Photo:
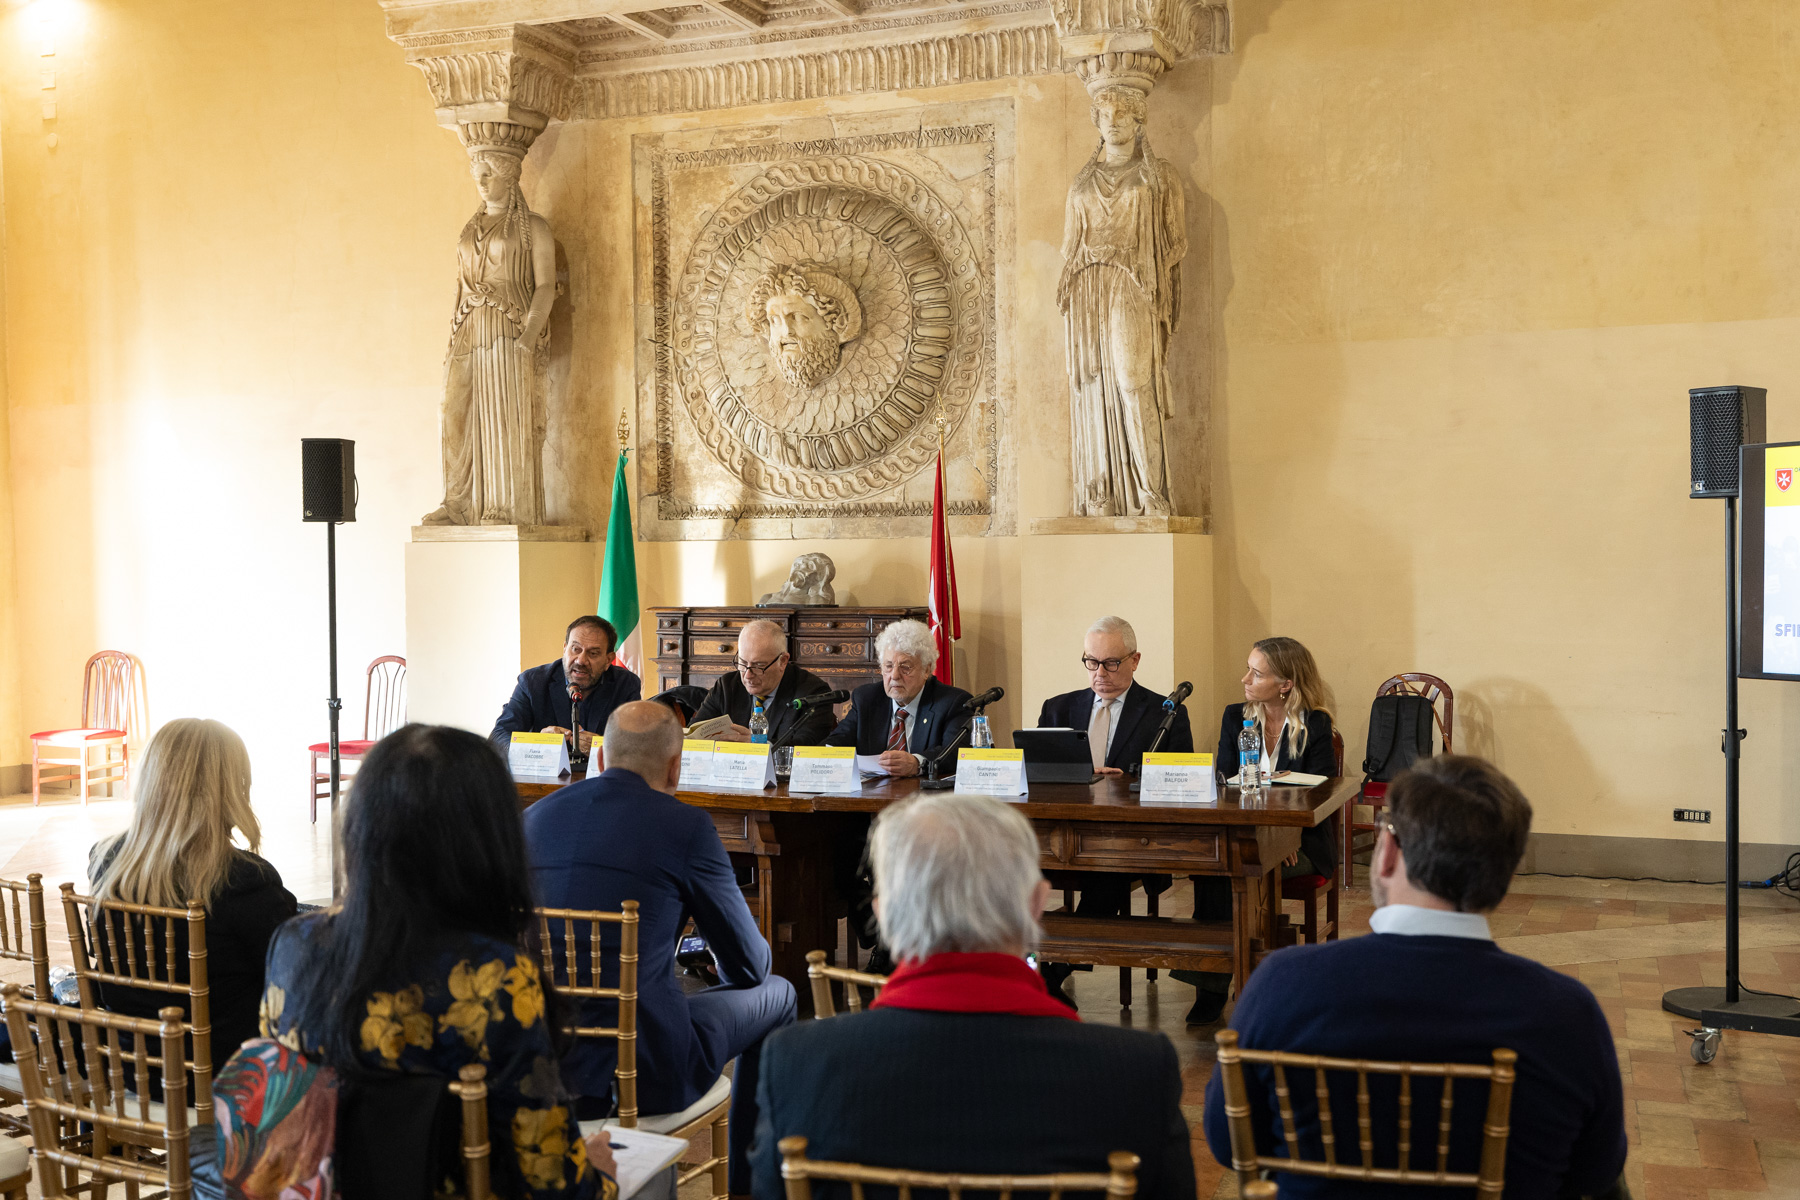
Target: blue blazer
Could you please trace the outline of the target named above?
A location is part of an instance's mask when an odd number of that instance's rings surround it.
[[[1372,934],[1273,952],[1253,974],[1229,1021],[1245,1047],[1350,1058],[1490,1064],[1493,1049],[1508,1048],[1519,1054],[1505,1167],[1506,1198],[1541,1198],[1602,1193],[1619,1177],[1626,1159],[1622,1088],[1612,1032],[1596,999],[1583,983],[1486,941],[1448,936]],[[1456,1086],[1449,1170],[1476,1171],[1486,1102],[1486,1085],[1465,1082]],[[1407,1200],[1436,1190],[1280,1174],[1282,1199],[1348,1196]],[[1245,1067],[1258,1153],[1283,1155],[1271,1067]],[[1375,1165],[1392,1167],[1397,1160],[1398,1084],[1393,1078],[1370,1077]],[[1412,1083],[1414,1165],[1435,1169],[1436,1120],[1442,1085],[1416,1077]],[[1348,1076],[1329,1077],[1339,1162],[1358,1162],[1356,1081]],[[1208,1144],[1220,1164],[1232,1161],[1220,1078],[1216,1067],[1206,1088],[1203,1123]],[[1302,1153],[1320,1156],[1319,1125],[1310,1074],[1292,1092]]]
[[[960,735],[972,716],[961,708],[971,695],[962,689],[943,684],[934,677],[928,679],[916,700],[917,707],[908,748],[914,754],[928,757]],[[896,705],[879,682],[856,688],[851,695],[851,710],[824,741],[829,746],[854,746],[860,755],[878,755],[886,750]],[[946,775],[954,771],[958,753],[951,753],[943,763],[940,771]]]
[[[568,728],[571,708],[563,662],[559,659],[520,673],[512,697],[506,703],[490,735],[490,740],[506,755],[512,732],[537,732],[549,726]],[[615,662],[603,672],[597,684],[580,702],[580,729],[600,734],[612,712],[621,705],[642,698],[642,685],[640,677]]]
[[[642,1112],[676,1112],[701,1098],[731,1058],[725,1030],[693,1023],[674,963],[678,937],[690,916],[709,944],[725,985],[755,986],[769,977],[772,956],[739,889],[711,816],[651,787],[635,772],[616,767],[550,794],[524,811],[524,826],[537,903],[549,907],[618,911],[627,898],[639,902],[638,1097]],[[615,1043],[580,1038],[563,1061],[563,1079],[574,1093],[595,1098],[611,1095],[616,1061]],[[603,925],[604,986],[617,986],[618,925]],[[616,1021],[616,1001],[592,1001],[582,1007],[583,1023],[611,1024]],[[585,971],[587,937],[582,932],[577,956]],[[561,937],[552,937],[557,960],[562,957]]]
[[[1149,749],[1163,718],[1163,696],[1134,681],[1126,693],[1118,726],[1113,732],[1105,766],[1123,770],[1139,766],[1143,755]],[[1039,727],[1054,728],[1062,727],[1087,730],[1092,719],[1095,695],[1091,688],[1052,697],[1043,703],[1038,722]],[[1175,719],[1160,749],[1166,752],[1189,753],[1193,751],[1193,737],[1187,712],[1184,705],[1177,707]]]

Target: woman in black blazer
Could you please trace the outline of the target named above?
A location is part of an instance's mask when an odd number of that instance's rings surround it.
[[[1243,678],[1245,702],[1229,705],[1223,712],[1215,765],[1227,780],[1240,771],[1238,738],[1247,717],[1253,721],[1263,748],[1263,761],[1273,772],[1294,771],[1331,777],[1337,774],[1330,713],[1323,708],[1323,682],[1311,652],[1294,638],[1274,637],[1256,641],[1248,656],[1247,671]],[[1281,864],[1282,877],[1332,874],[1336,866],[1336,847],[1325,826],[1302,830],[1300,849]],[[1172,977],[1197,986],[1197,998],[1186,1019],[1191,1024],[1206,1024],[1218,1019],[1226,1002],[1231,975],[1175,970]],[[1194,876],[1196,919],[1231,920],[1231,893],[1227,880],[1212,876]]]

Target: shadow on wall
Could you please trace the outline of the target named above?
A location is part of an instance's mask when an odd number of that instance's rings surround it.
[[[1456,692],[1456,751],[1487,758],[1514,780],[1532,803],[1537,817],[1553,810],[1563,817],[1559,832],[1605,836],[1620,827],[1629,814],[1612,783],[1601,776],[1576,730],[1543,689],[1519,679],[1486,677],[1463,685]]]
[[[1243,54],[1250,42],[1267,31],[1274,13],[1287,0],[1234,0],[1230,5],[1231,53],[1213,60],[1219,64],[1213,99],[1214,105],[1222,105],[1230,100],[1231,88],[1243,60]]]

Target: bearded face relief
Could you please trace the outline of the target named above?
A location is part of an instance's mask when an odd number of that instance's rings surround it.
[[[771,358],[790,388],[802,391],[812,389],[829,377],[839,366],[843,346],[860,332],[861,312],[853,290],[835,275],[815,267],[807,269],[781,269],[767,273],[751,293],[748,317],[765,342]]]

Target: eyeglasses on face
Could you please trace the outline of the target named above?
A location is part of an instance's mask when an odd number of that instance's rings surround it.
[[[735,659],[735,666],[738,671],[748,674],[761,674],[773,667],[776,663],[789,656],[784,652],[771,659],[763,662],[748,662],[740,658]]]
[[[1083,668],[1090,673],[1102,670],[1109,674],[1118,671],[1127,658],[1116,658],[1098,659],[1084,655],[1081,660]]]
[[[1400,846],[1400,840],[1396,829],[1391,820],[1383,819],[1381,822],[1380,827],[1392,840],[1396,846]]]

